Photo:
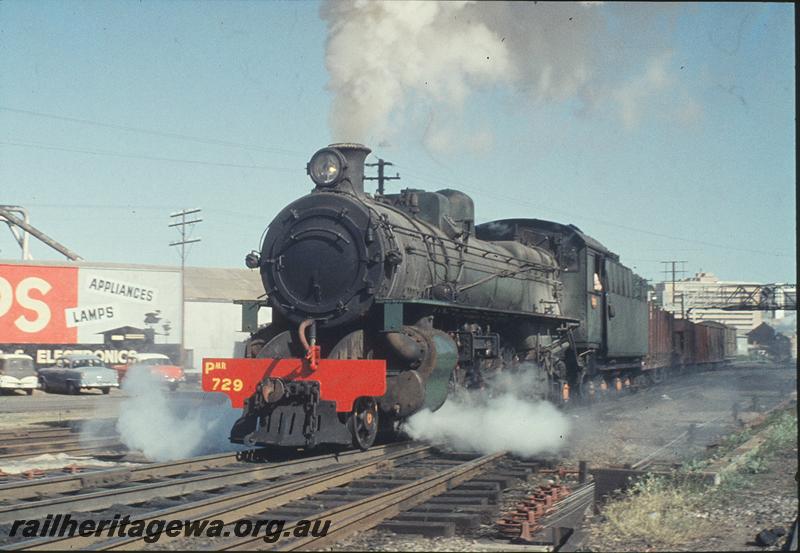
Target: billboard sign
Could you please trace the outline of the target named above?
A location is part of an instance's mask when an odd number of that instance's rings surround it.
[[[51,364],[59,354],[67,352],[109,352],[101,356],[118,363],[122,351],[177,351],[181,338],[180,318],[181,296],[180,271],[164,269],[115,268],[82,264],[72,265],[0,264],[0,349],[10,352],[21,350],[33,356],[38,365]]]

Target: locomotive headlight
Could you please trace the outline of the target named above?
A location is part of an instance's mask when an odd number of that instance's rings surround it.
[[[325,187],[332,186],[339,181],[346,166],[346,162],[344,157],[338,150],[331,148],[324,148],[314,154],[307,166],[307,172],[316,185]]]

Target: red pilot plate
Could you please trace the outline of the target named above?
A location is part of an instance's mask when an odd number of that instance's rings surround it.
[[[386,362],[382,360],[356,360],[320,359],[318,368],[312,371],[305,360],[297,358],[276,359],[264,358],[205,358],[203,362],[202,387],[205,392],[222,392],[228,395],[234,408],[243,408],[244,401],[255,392],[257,384],[266,376],[285,380],[316,381],[320,382],[320,398],[324,400],[335,401],[337,412],[348,412],[352,410],[354,400],[362,396],[382,396],[386,390]]]

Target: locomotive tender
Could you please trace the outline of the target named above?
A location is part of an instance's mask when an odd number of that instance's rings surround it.
[[[203,386],[206,391],[225,391],[244,412],[231,431],[231,441],[251,445],[310,447],[325,442],[369,447],[380,430],[392,431],[398,422],[422,408],[438,409],[454,387],[479,388],[498,371],[533,372],[544,395],[566,401],[571,390],[579,392],[604,373],[619,377],[639,377],[648,353],[648,311],[646,282],[619,263],[618,257],[574,226],[531,219],[512,219],[475,225],[473,200],[464,193],[449,189],[432,192],[408,188],[396,194],[367,194],[364,189],[364,163],[370,150],[359,144],[334,144],[315,153],[306,168],[316,188],[284,208],[270,224],[260,250],[247,255],[246,266],[259,269],[273,314],[273,323],[255,333],[248,346],[248,359],[204,359]]]

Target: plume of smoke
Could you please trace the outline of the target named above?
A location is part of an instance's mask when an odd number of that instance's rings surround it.
[[[326,64],[330,77],[329,88],[334,94],[330,120],[334,140],[387,141],[409,121],[423,128],[425,145],[432,150],[446,151],[458,148],[481,152],[491,147],[493,141],[490,129],[460,129],[460,113],[471,94],[485,87],[503,87],[513,91],[512,98],[558,102],[576,98],[583,102],[585,114],[601,107],[616,111],[627,129],[636,125],[647,105],[658,98],[661,112],[665,98],[682,104],[673,110],[684,119],[698,116],[699,106],[684,95],[674,94],[675,78],[670,72],[670,55],[661,30],[670,26],[666,18],[672,10],[648,5],[606,5],[602,2],[559,3],[536,2],[375,2],[367,0],[339,0],[322,4],[321,15],[328,25]]]
[[[403,426],[403,430],[414,439],[420,439],[459,450],[473,451],[487,454],[506,450],[523,457],[558,451],[565,446],[570,426],[569,419],[553,405],[545,401],[533,399],[546,383],[536,377],[535,371],[521,371],[517,373],[503,373],[491,382],[488,390],[481,393],[467,392],[450,397],[440,409],[434,412],[424,410],[413,415]]]
[[[797,313],[791,313],[783,317],[767,321],[767,324],[773,327],[774,330],[788,336],[797,332]]]
[[[461,105],[468,94],[472,83],[488,83],[504,80],[513,71],[507,51],[492,31],[483,22],[470,20],[463,14],[465,2],[424,2],[410,4],[406,2],[376,2],[357,0],[346,2],[332,2],[322,5],[322,16],[329,24],[326,63],[330,76],[330,87],[335,93],[331,115],[334,138],[364,139],[368,134],[387,135],[391,112],[403,107],[410,94],[416,93],[437,102]]]
[[[184,458],[195,455],[231,450],[236,448],[228,442],[228,433],[239,414],[226,402],[220,403],[204,400],[214,398],[214,395],[181,397],[172,394],[146,371],[136,371],[126,376],[122,386],[128,396],[122,401],[116,426],[122,442],[130,449],[140,451],[149,459],[155,461],[166,461]]]

